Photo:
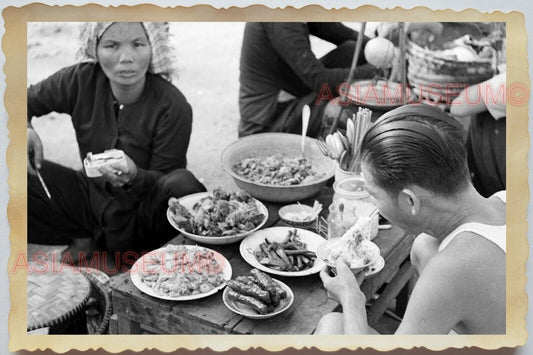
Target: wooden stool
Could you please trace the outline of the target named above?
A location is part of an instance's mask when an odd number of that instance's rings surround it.
[[[53,264],[44,265],[29,262],[28,266],[27,293],[27,330],[31,331],[42,328],[49,327],[49,334],[87,334],[87,329],[85,310],[85,306],[90,296],[91,286],[88,280],[76,269],[65,265]]]

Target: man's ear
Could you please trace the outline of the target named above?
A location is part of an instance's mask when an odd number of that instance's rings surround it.
[[[414,216],[419,212],[420,204],[420,200],[416,193],[414,189],[412,189],[407,187],[403,189],[398,193],[398,203],[401,208],[405,211]]]

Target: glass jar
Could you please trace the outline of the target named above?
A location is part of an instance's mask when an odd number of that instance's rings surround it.
[[[332,239],[340,237],[351,227],[356,223],[357,217],[353,210],[345,210],[343,204],[333,204],[333,203],[329,206],[328,223],[328,234],[327,238]]]
[[[377,207],[372,197],[365,188],[363,178],[359,176],[335,182],[333,186],[334,193],[331,206],[337,206],[332,209],[338,209],[341,205],[344,210],[344,215],[355,215],[354,223],[360,218],[373,216],[370,225],[370,238],[372,239],[377,236],[378,230],[379,216],[376,212]]]

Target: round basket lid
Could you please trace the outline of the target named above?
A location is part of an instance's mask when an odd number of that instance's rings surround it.
[[[36,264],[29,262],[28,267],[27,290],[27,331],[46,327],[50,327],[59,324],[74,315],[85,305],[89,298],[90,294],[90,283],[80,272],[73,268],[65,265],[58,264],[48,265]]]
[[[371,108],[369,109],[384,110],[392,109],[402,105],[402,84],[400,83],[381,79],[377,80],[366,80],[358,81],[350,86],[349,93],[349,99],[356,105]],[[405,94],[409,95],[406,90]]]

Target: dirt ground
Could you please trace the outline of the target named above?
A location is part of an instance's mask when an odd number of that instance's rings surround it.
[[[172,43],[176,50],[178,79],[174,84],[183,92],[193,109],[193,129],[188,154],[188,167],[210,190],[218,185],[230,190],[236,188],[230,176],[225,173],[220,162],[221,151],[237,138],[237,127],[239,119],[238,102],[238,85],[240,49],[243,35],[244,23],[227,22],[193,23],[171,23]],[[28,28],[28,85],[38,82],[63,67],[75,63],[75,54],[79,43],[77,37],[79,23],[29,23]],[[34,119],[33,123],[43,142],[45,158],[76,169],[82,168],[78,148],[69,116],[54,113],[47,116]],[[313,51],[319,56],[330,50],[333,45],[316,38],[312,38]]]

